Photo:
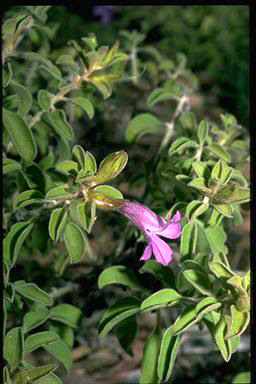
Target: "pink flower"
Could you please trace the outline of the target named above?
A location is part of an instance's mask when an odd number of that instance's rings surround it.
[[[119,210],[125,216],[142,231],[148,243],[140,260],[148,260],[153,252],[156,259],[156,261],[166,266],[167,266],[172,259],[172,250],[168,244],[158,236],[162,236],[166,238],[173,239],[180,237],[181,233],[181,226],[180,222],[181,216],[179,211],[177,211],[173,218],[167,221],[164,218],[157,215],[147,207],[137,202],[131,202],[127,200],[123,200]]]

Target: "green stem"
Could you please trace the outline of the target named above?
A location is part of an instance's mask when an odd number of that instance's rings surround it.
[[[137,47],[135,46],[132,47],[131,56],[132,73],[132,80],[134,84],[137,84],[138,71],[137,58]]]

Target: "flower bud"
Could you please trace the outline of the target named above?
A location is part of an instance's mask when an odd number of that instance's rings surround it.
[[[250,311],[250,295],[243,295],[239,296],[235,303],[235,308],[241,312],[246,312]]]
[[[96,183],[99,184],[103,183],[116,177],[123,170],[126,165],[128,160],[128,156],[126,152],[123,150],[116,152],[110,154],[105,158],[103,160],[100,164],[97,173],[94,175]]]

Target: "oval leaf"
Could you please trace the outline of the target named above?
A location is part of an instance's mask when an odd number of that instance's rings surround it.
[[[45,350],[57,359],[58,361],[62,363],[65,368],[67,373],[69,371],[72,365],[72,357],[70,348],[68,348],[66,344],[62,340],[58,340],[47,345],[43,346]]]
[[[183,332],[189,327],[197,321],[196,319],[195,306],[193,305],[188,305],[179,316],[176,320],[174,324],[174,328],[173,329],[176,335],[177,334]]]
[[[51,96],[48,91],[47,91],[43,89],[38,92],[38,96],[37,97],[38,103],[41,109],[45,111],[49,110],[49,109],[51,105]]]
[[[43,196],[40,191],[34,190],[28,190],[21,193],[16,196],[13,202],[13,210],[23,208],[29,205],[34,204],[40,204],[44,202]]]
[[[31,220],[27,220],[29,221],[14,224],[11,228],[10,232],[8,234],[4,240],[3,245],[4,256],[4,260],[7,264],[9,266],[13,266],[15,263],[22,247],[23,243],[31,231],[33,227],[33,223],[31,223]]]
[[[33,136],[29,128],[24,121],[20,116],[10,111],[3,109],[3,122],[6,129],[14,145],[21,157],[28,161],[33,161],[37,154],[37,149],[35,141]]]
[[[3,158],[3,175],[4,175],[8,173],[16,171],[21,169],[21,164],[14,160],[13,159]]]
[[[46,112],[47,116],[56,132],[62,137],[68,140],[73,140],[74,138],[74,133],[72,128],[68,122],[67,121],[65,113],[61,110],[55,109],[54,111]]]
[[[90,101],[90,100],[84,97],[71,97],[73,98],[69,98],[68,100],[82,108],[87,114],[90,119],[92,119],[94,115],[94,109],[93,105]]]
[[[159,321],[158,321],[155,328],[149,336],[145,344],[143,352],[143,356],[141,368],[140,380],[140,384],[158,383],[157,370],[157,364],[159,353],[161,338],[161,332],[159,324]]]
[[[180,335],[174,337],[173,326],[172,324],[165,332],[162,339],[158,361],[158,368],[157,370],[160,381],[166,381],[170,378],[173,368],[177,354],[179,350],[181,339]]]
[[[24,333],[28,332],[33,329],[37,327],[43,323],[49,318],[50,314],[49,310],[47,308],[43,307],[39,307],[34,310],[26,313],[23,319],[23,329]]]
[[[149,273],[153,275],[154,277],[162,282],[163,281],[169,285],[170,287],[175,288],[175,276],[173,272],[170,267],[167,267],[162,265],[154,260],[150,260],[145,262],[142,268],[140,268],[139,272],[142,273]]]
[[[8,363],[11,368],[14,368],[18,362],[19,363],[22,359],[23,353],[23,335],[20,327],[14,327],[5,335],[4,344],[4,357],[5,359]]]
[[[70,259],[70,263],[77,263],[83,256],[85,252],[85,246],[86,248],[85,240],[84,236],[80,228],[76,225],[70,222],[68,222],[65,227],[64,232],[64,241],[69,254]]]
[[[206,273],[203,273],[195,270],[189,269],[191,270],[185,270],[183,273],[184,277],[201,293],[205,295],[212,295],[212,293],[210,281]]]
[[[159,130],[161,123],[161,121],[154,116],[148,113],[142,113],[133,118],[129,123],[126,129],[125,136],[126,136],[126,140],[130,143],[134,141],[136,139],[147,133],[155,133]]]
[[[54,332],[50,331],[42,331],[44,332],[39,332],[27,337],[24,343],[24,347],[27,352],[31,352],[35,350],[40,347],[44,346],[52,342],[59,340],[60,338],[58,334]]]
[[[166,306],[170,303],[175,302],[181,299],[182,297],[180,294],[173,289],[166,288],[158,291],[154,293],[148,297],[142,302],[141,307],[141,311],[149,309],[160,308],[164,306]]]
[[[53,304],[53,300],[46,292],[39,288],[36,284],[32,283],[28,283],[22,282],[23,283],[14,282],[13,286],[16,292],[28,299],[39,303],[43,305],[51,305]]]
[[[107,185],[99,185],[94,188],[93,191],[95,191],[99,192],[108,197],[116,198],[121,199],[123,199],[123,196],[121,192],[115,188],[111,186]]]
[[[106,269],[101,273],[98,279],[98,285],[99,289],[101,289],[106,286],[112,284],[120,284],[128,287],[133,290],[133,289],[143,291],[145,291],[145,289],[138,281],[133,271],[129,268],[119,265],[121,266],[113,266]]]
[[[53,241],[58,241],[67,221],[68,216],[68,212],[63,208],[58,208],[52,211],[49,223],[49,234]]]
[[[79,323],[82,313],[80,309],[72,305],[63,303],[56,306],[51,309],[51,319],[54,320],[59,321],[71,327],[76,328],[79,324]]]
[[[105,336],[111,329],[125,319],[131,316],[140,311],[140,305],[141,301],[135,298],[131,297],[126,297],[121,299],[113,305],[108,308],[104,313],[99,325],[99,332],[101,336]]]
[[[30,92],[27,88],[13,80],[10,83],[11,87],[12,87],[19,98],[19,107],[17,112],[19,116],[20,116],[23,118],[27,115],[31,108],[32,104],[32,96]]]

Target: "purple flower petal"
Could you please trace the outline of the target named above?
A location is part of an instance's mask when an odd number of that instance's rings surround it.
[[[179,211],[178,210],[171,220],[173,223],[176,223],[180,221],[181,219],[181,215]]]
[[[150,243],[145,249],[143,254],[141,258],[139,259],[142,260],[147,260],[151,257],[152,251],[152,247]]]
[[[172,259],[172,253],[173,253],[171,249],[166,242],[161,239],[156,235],[151,234],[151,243],[154,255],[156,259],[156,261],[166,266],[167,266]]]
[[[181,234],[181,225],[180,223],[176,223],[170,222],[168,225],[168,222],[166,228],[161,231],[159,231],[156,233],[160,236],[162,236],[170,239],[174,239],[178,238]]]

